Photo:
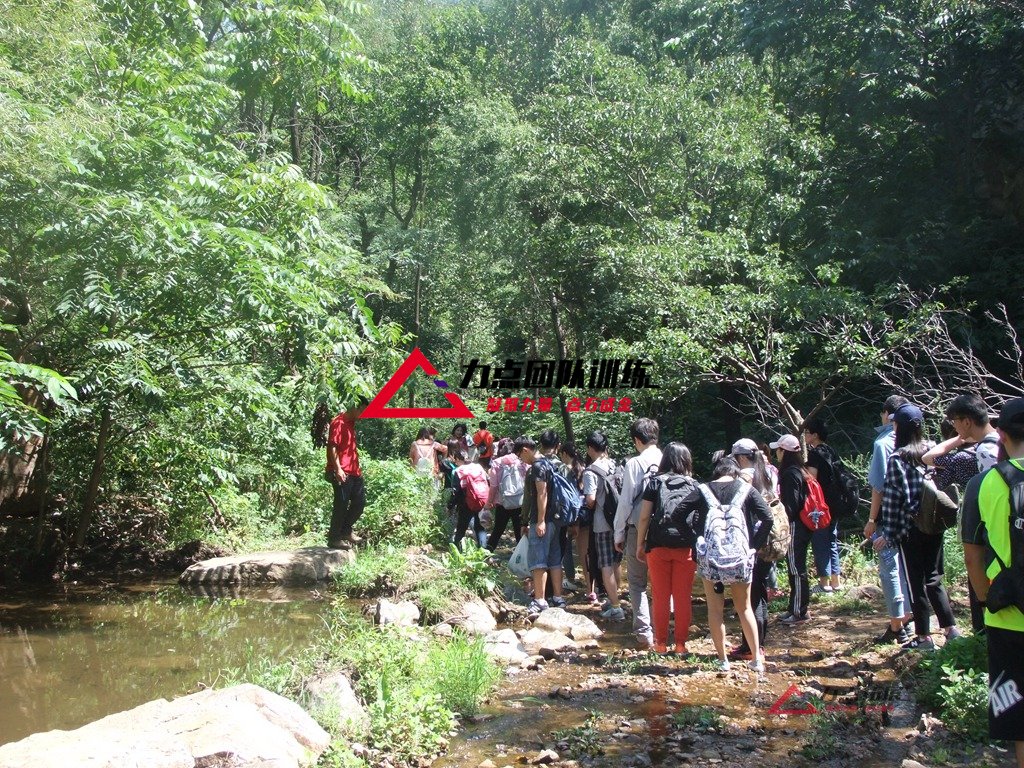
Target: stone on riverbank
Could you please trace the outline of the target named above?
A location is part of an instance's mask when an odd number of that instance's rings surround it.
[[[282,768],[312,766],[331,741],[329,735],[296,703],[251,684],[219,690],[208,690],[170,701],[156,700],[127,711],[112,715],[72,731],[56,730],[33,735],[12,744],[0,746],[0,768],[65,768],[72,765],[87,768],[195,768],[199,766],[230,765],[234,768],[272,765]]]
[[[445,623],[461,629],[469,635],[486,635],[494,631],[497,627],[497,623],[490,609],[479,597],[473,596],[463,602],[454,614],[445,618]]]
[[[317,716],[321,722],[325,722],[325,717],[329,717],[337,726],[337,731],[352,741],[363,741],[369,738],[370,722],[369,716],[356,696],[348,677],[344,672],[336,671],[307,681],[305,687],[309,697],[309,709],[314,713],[321,713],[324,717]]]
[[[374,622],[378,625],[382,626],[390,624],[409,627],[418,625],[420,617],[420,609],[415,603],[408,601],[393,602],[385,598],[381,598],[377,603],[374,612]]]
[[[484,650],[490,657],[508,665],[519,665],[528,658],[525,647],[519,640],[514,631],[510,629],[504,629],[489,633],[485,638]]]
[[[355,552],[351,550],[330,549],[326,547],[307,547],[292,551],[265,552],[216,558],[196,563],[185,570],[178,579],[182,584],[254,584],[269,583],[292,584],[310,584],[330,578],[343,567],[355,559]]]
[[[548,608],[541,613],[534,623],[534,627],[551,632],[556,632],[567,636],[576,641],[583,641],[597,638],[603,636],[603,631],[592,621],[588,618],[579,614],[570,613],[560,608]]]
[[[522,643],[527,652],[549,658],[553,658],[560,652],[576,648],[575,643],[569,638],[561,633],[549,631],[533,627],[522,636]]]
[[[884,598],[880,587],[872,584],[861,585],[851,588],[846,592],[845,597],[850,600],[861,600],[870,602],[875,601],[880,601]]]

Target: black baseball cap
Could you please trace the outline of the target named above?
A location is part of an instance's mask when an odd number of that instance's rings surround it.
[[[996,426],[1004,430],[1008,428],[1012,423],[1024,421],[1024,396],[1006,401],[1003,405],[1000,411]]]

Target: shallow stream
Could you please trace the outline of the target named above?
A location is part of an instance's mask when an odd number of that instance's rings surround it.
[[[217,684],[220,671],[244,667],[249,662],[276,663],[305,648],[323,627],[321,616],[327,612],[328,602],[320,592],[306,588],[247,589],[244,593],[192,594],[171,581],[153,581],[124,586],[62,586],[0,593],[0,744],[16,741],[32,733],[54,729],[74,729],[99,718],[159,698],[171,698]]]

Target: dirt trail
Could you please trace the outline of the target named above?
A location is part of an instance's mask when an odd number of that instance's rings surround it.
[[[600,620],[595,609],[578,602],[569,609],[590,616],[606,631],[598,650],[573,654],[550,661],[538,670],[515,675],[504,682],[481,716],[463,730],[435,765],[492,768],[528,763],[578,767],[707,765],[768,767],[802,765],[901,766],[908,757],[926,764],[1012,766],[1009,753],[994,747],[975,749],[961,744],[939,726],[937,732],[922,733],[919,728],[920,714],[896,671],[908,667],[909,652],[871,645],[886,623],[880,600],[860,600],[840,596],[818,598],[812,607],[813,621],[791,629],[778,623],[776,613],[770,622],[766,655],[766,673],[761,680],[740,661],[726,674],[713,669],[715,658],[703,604],[696,603],[686,659],[635,651],[629,623]],[[830,711],[827,717],[792,714],[813,705],[812,695]],[[733,618],[726,626],[733,643],[739,640],[739,625]]]

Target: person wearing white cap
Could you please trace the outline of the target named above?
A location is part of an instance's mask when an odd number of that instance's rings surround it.
[[[806,469],[800,441],[794,435],[786,434],[768,445],[776,452],[780,469],[780,496],[790,521],[792,534],[788,559],[790,586],[789,611],[779,619],[784,625],[791,626],[806,622],[809,618],[808,608],[810,595],[807,567],[807,552],[812,539],[812,533],[800,520],[800,515],[809,491],[805,475]]]

